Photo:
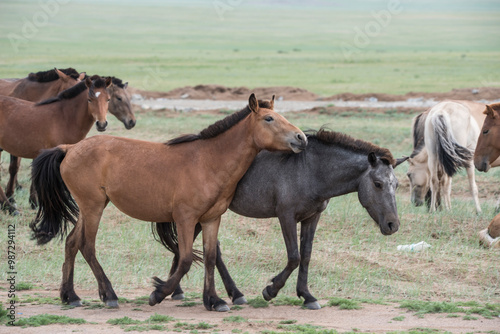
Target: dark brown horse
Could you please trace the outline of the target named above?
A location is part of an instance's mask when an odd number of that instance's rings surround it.
[[[16,97],[22,99],[34,102],[38,102],[42,100],[41,98],[36,100],[30,100],[30,98],[37,98],[44,95],[44,99],[57,95],[59,92],[52,94],[58,86],[62,87],[61,91],[66,89],[77,83],[66,80],[73,85],[54,84],[59,81],[57,78],[64,78],[65,73],[71,73],[73,78],[77,72],[72,69],[60,70],[54,69],[54,70],[43,72],[38,72],[36,75],[32,73],[28,76],[28,80],[33,77],[37,79],[38,84],[25,85],[19,84],[15,90]],[[109,106],[109,112],[122,122],[127,130],[134,127],[136,123],[135,117],[132,111],[129,92],[127,91],[128,83],[124,83],[121,79],[115,77],[111,77],[113,84],[108,86],[107,90],[110,97]],[[9,173],[10,177],[5,189],[5,193],[10,202],[13,204],[15,203],[14,194],[15,189],[20,187],[17,181],[17,174],[20,167],[21,159],[11,154],[10,158]],[[30,197],[32,206],[36,205],[35,200],[36,197],[32,191]],[[41,95],[41,87],[45,87],[52,95],[45,94]],[[45,86],[41,82],[53,82],[53,86]],[[92,76],[91,81],[96,79],[100,76]],[[84,73],[78,77],[81,78]],[[19,79],[23,81],[26,79]],[[22,86],[24,90],[20,89]]]
[[[74,145],[62,145],[44,152],[33,161],[33,179],[40,203],[38,214],[31,227],[39,244],[48,243],[53,237],[65,235],[67,220],[75,224],[66,240],[65,257],[60,295],[63,302],[80,306],[80,298],[76,295],[73,285],[73,274],[76,253],[80,251],[91,268],[98,282],[100,298],[109,306],[117,307],[117,297],[109,281],[97,260],[95,252],[96,235],[104,208],[111,202],[121,211],[134,218],[146,221],[176,222],[178,232],[179,262],[177,269],[165,282],[155,277],[155,290],[150,294],[149,305],[155,305],[172,293],[191,266],[193,259],[193,242],[195,226],[199,221],[203,231],[205,278],[203,299],[206,310],[228,311],[227,303],[217,296],[214,283],[214,269],[216,257],[217,237],[221,216],[228,209],[238,182],[261,149],[299,152],[305,148],[307,140],[303,132],[291,124],[281,115],[273,111],[273,102],[260,103],[252,93],[246,108],[215,123],[196,135],[187,135],[171,140],[167,143],[156,143],[110,136],[96,136],[88,138]],[[78,221],[74,218],[79,209]]]
[[[106,89],[111,83],[111,78],[104,79],[100,78],[93,80],[87,79],[62,92],[57,96],[36,104],[32,102],[4,96],[0,96],[0,148],[17,157],[33,159],[39,154],[40,150],[54,147],[63,143],[76,143],[85,137],[95,122],[98,131],[105,131],[107,124],[106,117],[108,108],[109,96]],[[0,205],[6,207],[12,214],[17,210],[9,202],[4,192],[0,186]]]
[[[56,68],[48,71],[43,71],[35,73],[30,73],[27,77],[20,79],[0,79],[0,95],[14,97],[29,101],[36,102],[44,100],[57,95],[62,91],[68,89],[84,79],[85,73],[80,74],[73,68],[62,69],[60,70]]]
[[[494,167],[498,165],[494,163],[500,156],[500,103],[495,103],[497,104],[486,105],[484,112],[486,116],[480,133],[478,139],[474,155],[474,165],[479,171],[486,172],[493,166]]]

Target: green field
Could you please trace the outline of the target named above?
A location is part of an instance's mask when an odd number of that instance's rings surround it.
[[[254,87],[269,86],[297,86],[325,96],[343,92],[361,93],[366,92],[405,93],[409,91],[446,91],[456,88],[490,86],[500,86],[496,73],[500,68],[500,4],[495,1],[358,1],[349,2],[317,1],[305,6],[299,0],[283,3],[272,1],[146,1],[138,3],[131,1],[59,1],[19,1],[5,0],[0,3],[0,77],[23,77],[32,71],[71,66],[91,74],[114,75],[130,82],[131,86],[147,90],[168,90],[186,85],[213,84]],[[391,13],[389,3],[397,3]],[[43,7],[49,2],[53,7]]]
[[[486,227],[493,216],[496,197],[492,189],[499,189],[500,168],[476,175],[484,214],[477,216],[468,189],[467,179],[463,171],[453,179],[452,210],[428,214],[425,208],[415,208],[410,204],[408,182],[406,176],[407,166],[403,165],[395,170],[400,183],[397,196],[401,227],[395,235],[384,237],[353,194],[333,199],[321,219],[316,236],[310,270],[309,280],[313,294],[322,299],[333,297],[387,300],[477,301],[483,303],[498,303],[500,271],[498,264],[498,251],[490,251],[478,246],[477,232]],[[152,276],[166,277],[172,257],[152,236],[149,223],[137,221],[122,214],[111,205],[106,209],[102,219],[97,242],[97,256],[118,294],[138,288],[150,289]],[[239,287],[247,296],[257,296],[271,278],[285,267],[286,253],[278,222],[274,219],[261,220],[245,218],[228,211],[224,216],[219,235],[227,265]],[[30,283],[37,287],[56,289],[60,282],[65,245],[54,241],[40,248],[31,240],[28,225],[36,213],[28,206],[29,161],[23,160],[20,181],[24,188],[16,194],[22,215],[14,218],[0,212],[0,219],[4,228],[10,223],[16,223],[17,277],[18,282]],[[324,114],[314,115],[298,112],[285,114],[288,119],[303,129],[316,128],[326,123],[331,127],[391,149],[396,158],[408,153],[411,148],[410,131],[411,115],[395,113],[345,116]],[[168,111],[160,112],[142,112],[137,113],[137,126],[128,132],[115,118],[110,118],[109,134],[158,141],[164,141],[180,134],[196,132],[219,119],[226,114],[192,115]],[[97,297],[95,278],[83,258],[78,254],[75,273],[75,286],[80,289],[94,289]],[[182,282],[188,293],[201,293],[203,284],[203,269],[194,265]],[[425,241],[433,246],[423,253],[402,253],[396,250],[397,245]],[[280,294],[291,298],[295,296],[296,271]],[[2,186],[7,182],[8,156],[2,154]],[[221,280],[216,278],[218,291],[225,296]],[[6,245],[7,232],[0,234],[0,244]],[[0,255],[2,266],[6,265],[6,251]],[[195,247],[202,249],[199,239]],[[387,129],[387,124],[391,124],[390,135]],[[93,129],[89,135],[98,135]]]

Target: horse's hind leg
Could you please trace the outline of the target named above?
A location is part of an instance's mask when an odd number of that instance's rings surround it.
[[[310,309],[320,309],[321,307],[314,296],[309,292],[308,285],[308,268],[311,256],[315,232],[321,213],[317,213],[312,217],[302,221],[301,223],[300,246],[300,253],[301,257],[297,285],[297,296],[304,298],[304,306]]]
[[[221,242],[217,241],[217,249],[216,266],[222,279],[224,285],[229,297],[230,297],[235,305],[239,305],[246,304],[247,300],[241,292],[236,286],[234,281],[230,275],[222,259],[220,247],[220,243]]]
[[[16,188],[17,185],[18,187],[17,178],[17,174],[19,170],[20,166],[21,159],[11,154],[10,156],[9,173],[10,175],[9,180],[7,184],[6,191],[6,195],[9,199],[11,203],[15,203],[14,196],[14,192]]]
[[[74,268],[75,258],[80,246],[82,228],[81,230],[82,223],[80,218],[66,239],[65,248],[65,260],[62,269],[62,281],[60,289],[60,297],[62,302],[74,306],[81,306],[81,300],[75,292],[74,289]]]
[[[30,186],[30,191],[29,202],[32,209],[36,209],[38,206],[38,200],[34,184],[32,182]]]
[[[293,213],[288,217],[280,216],[279,219],[287,251],[288,259],[288,263],[282,272],[281,272],[271,280],[272,284],[267,286],[262,292],[264,298],[268,301],[277,296],[278,292],[285,284],[291,273],[300,265],[300,256],[297,243],[297,228]]]
[[[471,166],[466,169],[468,177],[471,195],[473,196],[473,198],[476,210],[476,213],[479,214],[482,212],[481,207],[479,201],[478,192],[478,188],[475,179],[475,173],[474,166],[472,163]]]
[[[94,205],[90,205],[80,206],[80,214],[82,225],[82,238],[80,241],[80,250],[87,263],[88,263],[98,283],[99,295],[101,300],[109,307],[118,307],[118,298],[112,287],[111,283],[104,272],[96,257],[95,246],[96,237],[103,210],[107,204],[107,199],[104,205],[100,209],[98,204]]]

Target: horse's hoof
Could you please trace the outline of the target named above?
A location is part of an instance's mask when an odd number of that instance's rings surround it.
[[[182,293],[180,294],[173,295],[171,296],[172,300],[181,300],[185,299],[185,295]]]
[[[82,305],[82,304],[81,300],[74,300],[76,301],[69,302],[68,305],[70,306],[77,307],[81,307]]]
[[[155,298],[155,294],[154,292],[152,293],[151,294],[149,298],[149,305],[152,306],[156,305],[157,303],[156,296]]]
[[[119,307],[118,302],[117,300],[109,300],[105,302],[105,305],[110,308],[117,308]]]
[[[244,296],[240,296],[242,297],[236,298],[237,299],[233,300],[233,304],[236,305],[242,305],[247,304],[247,301],[245,297]]]
[[[226,304],[221,304],[214,307],[215,312],[216,311],[219,312],[226,312],[230,310],[229,306]]]
[[[312,302],[306,303],[304,303],[304,307],[305,307],[310,310],[317,310],[321,309],[321,308],[320,304],[316,301]]]
[[[270,286],[266,286],[263,290],[262,292],[263,298],[267,301],[269,301],[274,298],[275,297],[273,297],[269,294],[267,290]]]

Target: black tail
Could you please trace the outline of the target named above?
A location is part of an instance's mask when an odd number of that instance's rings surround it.
[[[32,181],[38,197],[39,204],[39,208],[35,219],[31,222],[30,227],[33,232],[33,239],[36,239],[39,245],[45,244],[57,236],[64,237],[67,230],[67,221],[75,225],[79,209],[62,179],[60,171],[60,165],[67,152],[61,148],[57,147],[52,149],[44,150],[38,157],[33,160],[32,167]]]
[[[436,134],[437,153],[440,161],[446,173],[451,177],[461,168],[468,168],[473,157],[473,152],[467,148],[459,145],[450,130],[450,127],[447,123],[444,117],[441,115],[435,119],[433,123]]]
[[[156,241],[160,243],[171,252],[179,256],[178,240],[178,236],[175,222],[165,222],[163,223],[152,223],[152,232]],[[203,263],[203,252],[197,250],[193,250],[193,261],[196,263]]]

